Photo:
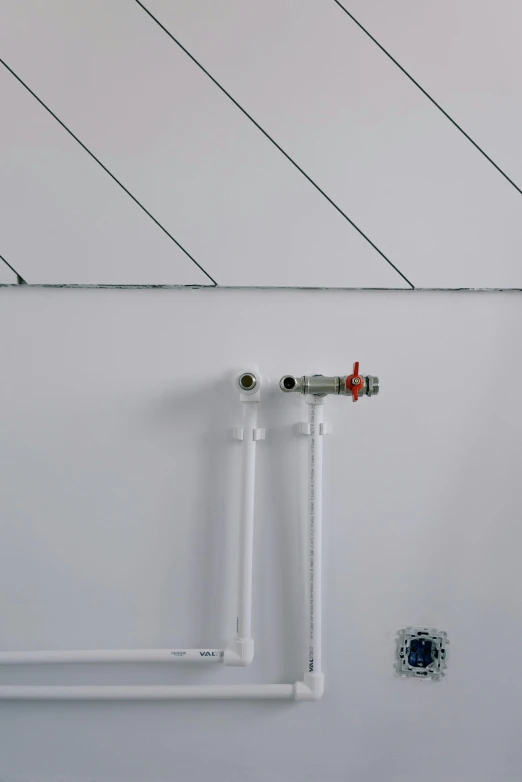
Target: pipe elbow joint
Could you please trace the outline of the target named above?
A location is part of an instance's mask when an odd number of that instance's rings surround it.
[[[325,678],[323,673],[306,673],[303,678],[303,681],[296,682],[294,686],[294,697],[296,701],[317,701],[321,699],[324,693]]]
[[[227,647],[224,652],[224,664],[229,666],[242,667],[248,666],[253,662],[254,656],[254,638],[235,638]]]

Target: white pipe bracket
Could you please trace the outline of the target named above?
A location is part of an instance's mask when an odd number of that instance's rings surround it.
[[[297,425],[297,433],[305,435],[311,435],[311,427],[309,422],[299,422]],[[320,423],[318,427],[318,433],[320,436],[330,434],[332,430],[330,424],[326,423]]]
[[[260,399],[261,392],[260,389],[255,392],[250,394],[247,394],[243,392],[240,392],[240,402],[245,403],[259,403]]]
[[[252,430],[253,432],[253,440],[257,442],[266,439],[266,428],[257,428]],[[240,441],[244,441],[244,427],[234,427],[232,430],[233,439]]]

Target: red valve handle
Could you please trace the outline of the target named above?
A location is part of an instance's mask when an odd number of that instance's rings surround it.
[[[359,375],[359,363],[358,361],[353,364],[353,374],[349,375],[346,379],[346,389],[351,391],[352,395],[353,402],[358,401],[359,395],[359,391],[362,389],[364,380],[362,376]]]

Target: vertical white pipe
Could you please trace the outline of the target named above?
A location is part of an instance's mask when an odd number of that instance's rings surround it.
[[[308,663],[307,668],[308,674],[322,674],[322,504],[323,444],[322,426],[323,422],[323,401],[320,397],[310,396],[307,400],[309,411],[310,436],[309,441],[309,479],[308,502],[308,554],[307,558],[308,572]]]
[[[239,557],[238,600],[237,633],[238,639],[251,639],[253,548],[254,514],[255,470],[256,442],[253,437],[257,422],[258,402],[243,401],[243,471],[241,503]]]

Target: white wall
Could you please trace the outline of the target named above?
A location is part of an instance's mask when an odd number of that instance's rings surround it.
[[[307,292],[37,290],[24,287],[0,290],[0,482],[2,546],[0,552],[0,643],[1,649],[222,644],[232,632],[234,614],[238,447],[228,435],[241,414],[228,377],[252,360],[276,380],[284,373],[346,373],[354,359],[381,378],[381,396],[354,405],[343,399],[328,399],[327,416],[334,428],[326,443],[325,525],[325,696],[320,703],[0,704],[0,776],[2,780],[133,782],[179,779],[224,782],[290,782],[306,780],[513,782],[520,780],[522,699],[519,652],[522,645],[518,460],[521,429],[518,405],[522,374],[519,358],[520,294],[467,294]],[[119,666],[0,670],[0,683],[291,682],[303,672],[302,522],[298,489],[306,444],[291,431],[303,411],[301,398],[281,395],[275,382],[259,413],[269,437],[259,446],[255,566],[256,661],[246,670]],[[406,624],[428,623],[448,631],[452,648],[447,678],[441,685],[395,678],[393,670],[394,632]]]

